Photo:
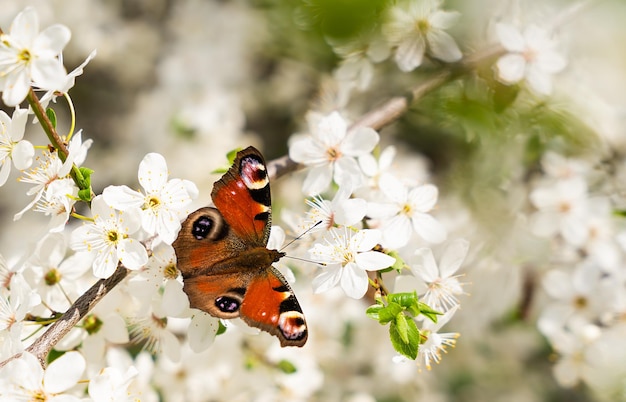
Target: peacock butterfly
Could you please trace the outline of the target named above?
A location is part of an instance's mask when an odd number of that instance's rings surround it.
[[[271,198],[269,180],[264,160],[260,152],[252,146],[238,152],[232,166],[214,185],[211,195],[216,208],[204,207],[190,214],[183,223],[177,239],[173,243],[177,258],[177,265],[183,276],[184,292],[188,295],[191,307],[199,309],[219,318],[228,319],[240,317],[249,325],[258,328],[278,337],[282,346],[303,346],[306,342],[308,334],[305,318],[293,291],[281,273],[271,265],[284,256],[282,251],[266,249],[271,226]]]

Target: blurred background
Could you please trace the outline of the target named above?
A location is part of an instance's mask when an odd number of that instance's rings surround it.
[[[620,207],[624,188],[622,158],[626,148],[624,125],[626,98],[626,2],[615,0],[584,2],[586,7],[570,15],[571,1],[458,0],[444,2],[444,9],[460,11],[461,19],[450,31],[466,56],[497,42],[493,29],[496,22],[546,25],[558,21],[556,32],[568,61],[567,69],[555,77],[555,92],[549,99],[538,98],[516,86],[504,86],[493,79],[493,68],[488,64],[436,90],[414,104],[400,120],[380,131],[382,148],[393,144],[399,149],[399,167],[421,179],[436,182],[440,192],[439,215],[454,236],[469,238],[472,250],[463,268],[466,295],[462,297],[462,309],[446,329],[462,334],[457,343],[430,372],[411,363],[395,364],[386,329],[363,314],[368,302],[349,299],[340,292],[313,296],[306,268],[295,287],[314,333],[311,344],[301,350],[280,350],[265,336],[250,348],[244,335],[231,330],[217,339],[214,346],[202,354],[185,353],[181,364],[154,363],[147,379],[165,401],[271,400],[428,401],[581,401],[626,399],[626,363],[608,368],[598,361],[596,377],[612,380],[583,381],[568,387],[556,381],[552,370],[559,357],[535,325],[547,298],[540,286],[542,272],[549,270],[553,243],[531,235],[525,225],[531,181],[541,170],[541,160],[547,149],[592,162],[600,179],[613,185],[600,187]],[[225,153],[237,147],[258,146],[269,160],[287,154],[290,135],[308,131],[306,113],[339,110],[352,121],[391,97],[402,95],[442,67],[434,61],[411,73],[402,73],[391,59],[374,65],[373,79],[366,89],[346,89],[334,74],[342,60],[336,45],[380,22],[382,10],[394,3],[390,0],[252,0],[248,1],[180,0],[1,0],[0,26],[6,31],[13,17],[27,5],[35,6],[43,28],[57,22],[70,27],[73,36],[63,55],[68,72],[81,63],[94,48],[98,52],[70,92],[76,109],[78,127],[94,142],[85,165],[95,170],[92,183],[96,194],[109,184],[137,187],[137,166],[147,152],[159,152],[166,157],[171,176],[193,180],[201,191],[196,207],[209,204],[212,184],[218,177],[210,172],[226,163]],[[22,243],[24,238],[38,239],[46,230],[46,221],[31,211],[16,223],[12,217],[30,200],[25,194],[27,186],[10,179],[0,198],[1,239],[0,251],[9,261],[34,245]],[[272,183],[276,210],[305,211],[305,202],[298,190],[303,176],[300,172]],[[299,370],[291,374],[261,360],[253,351],[261,349],[268,360],[292,360]],[[60,133],[68,129],[66,102],[60,97],[56,106]],[[34,124],[27,137],[34,143],[45,144],[43,135]]]

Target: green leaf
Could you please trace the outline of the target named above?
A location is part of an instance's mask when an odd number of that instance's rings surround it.
[[[367,316],[375,320],[380,321],[380,318],[379,311],[385,307],[381,304],[376,304],[367,308],[366,313]]]
[[[379,310],[378,314],[380,323],[385,324],[394,320],[395,320],[398,315],[402,313],[403,309],[399,304],[392,302],[391,301],[388,305]]]
[[[396,250],[391,250],[386,252],[386,254],[396,259],[395,260],[395,261],[391,268],[399,272],[407,266],[407,265],[400,255]]]
[[[223,174],[227,172],[230,167],[233,163],[236,156],[238,152],[242,150],[242,148],[235,148],[227,153],[228,166],[223,166],[216,169],[211,172],[213,174]]]
[[[50,108],[46,109],[46,115],[50,121],[53,127],[56,129],[57,121],[56,114],[54,110]]]
[[[402,313],[401,313],[397,315],[395,321],[391,324],[395,323],[396,329],[403,343],[407,344],[409,343],[408,332],[408,325],[406,316]]]
[[[90,188],[88,189],[83,189],[78,191],[78,198],[83,201],[86,202],[90,202],[92,199],[92,192]]]
[[[216,331],[216,336],[220,335],[226,332],[226,326],[224,326],[221,320],[219,321],[218,322],[219,326],[217,332]]]
[[[401,335],[398,325],[394,322],[391,323],[389,330],[391,343],[396,351],[404,356],[413,360],[417,358],[419,347],[420,333],[415,323],[412,319],[406,320],[406,316],[402,325],[406,325],[402,331],[406,334],[405,338],[406,342]]]
[[[288,374],[292,374],[298,371],[294,364],[287,360],[283,359],[284,360],[280,360],[277,364],[277,366],[283,373]]]
[[[617,209],[613,211],[613,215],[615,215],[617,217],[625,218],[626,216],[626,210],[622,209]]]
[[[428,318],[433,322],[436,323],[438,318],[439,317],[436,316],[444,314],[443,313],[435,310],[426,304],[421,302],[418,302],[418,307],[420,311],[420,313],[424,315]]]

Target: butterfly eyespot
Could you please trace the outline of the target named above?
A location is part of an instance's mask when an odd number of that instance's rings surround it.
[[[192,233],[195,238],[199,240],[205,239],[209,235],[214,224],[212,219],[207,216],[202,216],[193,223],[192,228]]]
[[[226,296],[220,296],[215,299],[215,304],[217,308],[221,311],[225,313],[232,313],[238,310],[240,306],[239,301],[233,298]]]

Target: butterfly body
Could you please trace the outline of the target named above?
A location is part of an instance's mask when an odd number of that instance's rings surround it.
[[[239,152],[232,166],[214,186],[212,196],[216,208],[209,207],[201,208],[190,214],[183,224],[177,239],[173,244],[177,257],[177,265],[183,276],[184,290],[190,301],[190,306],[204,311],[216,317],[227,319],[240,317],[248,324],[268,332],[278,337],[282,346],[304,346],[308,333],[305,319],[295,295],[285,279],[272,265],[285,255],[280,251],[266,248],[271,226],[271,198],[268,178],[263,157],[256,148],[250,147]]]

